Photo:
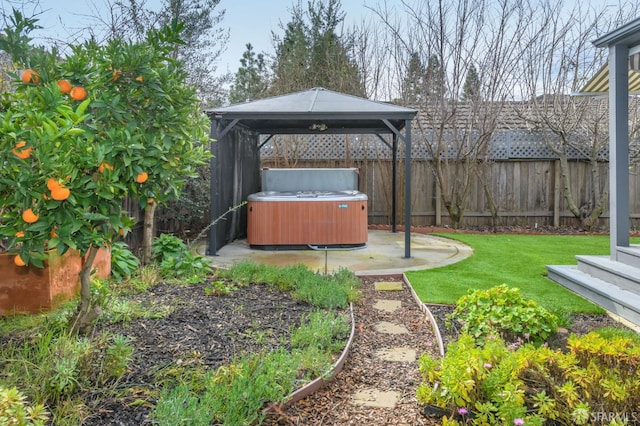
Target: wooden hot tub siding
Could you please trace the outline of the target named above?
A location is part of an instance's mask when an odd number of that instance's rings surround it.
[[[368,239],[367,227],[368,223],[367,200],[335,200],[325,201],[315,199],[311,200],[273,201],[248,201],[248,219],[247,242],[252,245],[365,245]]]

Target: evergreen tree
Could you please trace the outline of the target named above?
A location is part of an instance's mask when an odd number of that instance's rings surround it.
[[[276,46],[276,61],[274,65],[274,80],[270,89],[273,94],[280,94],[307,89],[306,74],[310,67],[309,60],[309,53],[312,44],[308,34],[308,28],[304,20],[304,13],[300,5],[293,7],[291,21],[286,24],[284,36],[280,39],[274,35],[274,39]]]
[[[425,67],[417,52],[413,52],[410,57],[405,78],[402,87],[402,100],[403,104],[411,106],[418,106],[424,101],[425,83],[426,71]]]
[[[246,102],[261,98],[265,95],[268,83],[267,70],[263,53],[256,54],[252,46],[249,42],[246,46],[247,50],[243,54],[241,61],[240,59],[241,66],[238,70],[235,76],[235,81],[230,90],[229,99],[232,104],[237,103]]]
[[[341,10],[340,0],[314,1],[309,2],[306,14],[299,5],[293,9],[291,19],[285,28],[285,33],[282,39],[274,37],[276,48],[276,60],[274,66],[274,81],[271,89],[274,94],[279,94],[316,87],[320,87],[361,96],[365,94],[359,71],[354,61],[349,54],[352,43],[350,36],[340,36],[337,32],[338,27],[344,20],[345,15]]]
[[[442,99],[446,92],[445,81],[445,74],[440,61],[437,55],[431,55],[428,60],[425,74],[425,97],[433,102]]]
[[[463,87],[462,100],[467,101],[472,101],[480,99],[480,80],[476,69],[474,65],[475,64],[471,64],[468,69],[467,73]]]

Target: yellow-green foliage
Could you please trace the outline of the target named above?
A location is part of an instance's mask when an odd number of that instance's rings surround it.
[[[0,424],[10,426],[27,426],[31,425],[35,426],[44,425],[48,417],[43,405],[39,404],[32,406],[26,405],[26,398],[16,387],[8,388],[0,386]]]
[[[478,347],[472,336],[463,334],[458,341],[448,347],[447,355],[442,359],[424,355],[420,358],[420,367],[424,380],[418,390],[418,399],[421,403],[435,405],[449,410],[454,419],[460,407],[473,413],[472,424],[513,424],[514,420],[521,419],[527,424],[543,424],[547,419],[568,425],[597,423],[599,413],[607,413],[608,418],[632,420],[640,405],[640,345],[637,339],[620,336],[606,337],[594,332],[580,337],[573,336],[569,339],[567,352],[527,344],[511,351],[499,338],[485,340],[483,347]]]

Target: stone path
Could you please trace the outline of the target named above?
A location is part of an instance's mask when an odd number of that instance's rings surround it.
[[[395,277],[383,276],[360,277],[362,284],[362,297],[354,305],[354,337],[343,369],[322,387],[303,398],[272,411],[264,426],[352,426],[372,425],[381,426],[432,426],[439,424],[424,416],[417,400],[417,389],[422,380],[418,367],[418,358],[425,353],[437,355],[439,346],[428,317],[416,300],[409,285],[396,275]]]
[[[401,398],[401,394],[398,392],[374,388],[358,390],[352,398],[352,403],[359,406],[385,408],[395,408],[397,401]],[[377,310],[392,314],[400,310],[402,306],[402,301],[389,298],[393,296],[393,292],[402,290],[403,286],[403,282],[376,282],[374,286],[376,292],[380,294],[380,297],[373,306]],[[397,346],[393,346],[388,348],[380,348],[375,352],[376,362],[397,363],[415,363],[417,360],[417,354],[416,349]],[[409,334],[409,331],[405,325],[401,324],[403,318],[397,318],[397,322],[384,321],[380,321],[373,326],[377,333],[392,335],[405,334]],[[394,372],[393,368],[381,370],[385,371]]]

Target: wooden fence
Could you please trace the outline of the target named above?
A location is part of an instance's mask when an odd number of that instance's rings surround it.
[[[499,210],[497,226],[521,226],[525,227],[548,226],[580,227],[580,221],[569,211],[561,182],[559,160],[518,160],[496,161],[489,164],[486,176],[490,184],[490,191]],[[391,224],[392,162],[386,159],[344,160],[327,160],[298,160],[294,167],[358,167],[360,171],[360,190],[369,196],[369,224]],[[440,200],[440,196],[429,160],[413,159],[412,164],[412,226],[450,225],[450,220]],[[491,226],[492,219],[483,188],[478,179],[473,178],[461,226]],[[572,190],[577,206],[588,204],[591,188],[589,176],[589,163],[573,160],[570,164]],[[640,226],[640,171],[637,165],[630,170],[630,205],[632,230]],[[398,165],[398,224],[404,224],[404,165],[401,160]],[[608,163],[604,162],[600,165],[601,188],[608,190]],[[286,167],[281,160],[274,158],[262,158],[261,167]],[[599,225],[608,226],[608,209],[601,217]]]

